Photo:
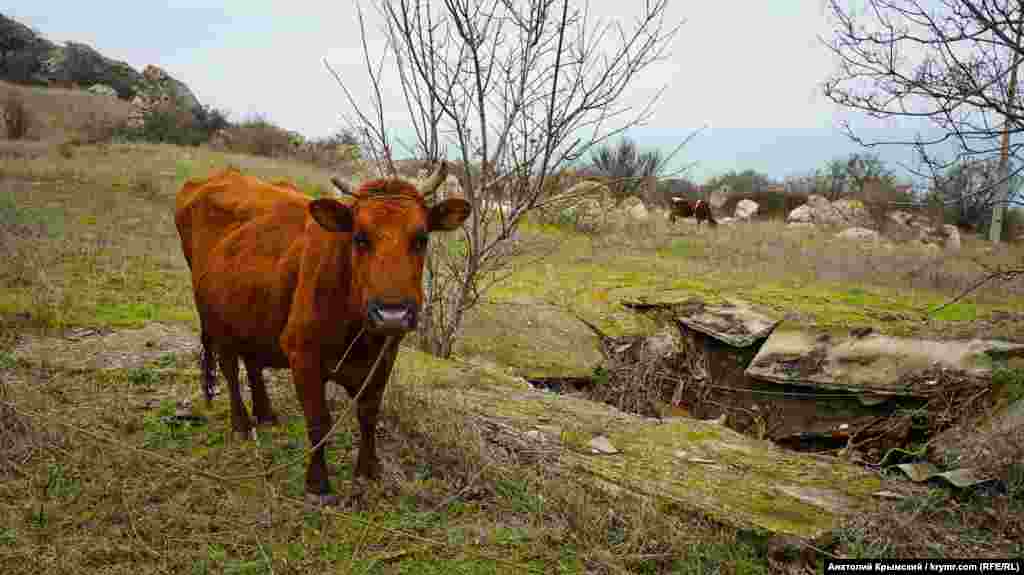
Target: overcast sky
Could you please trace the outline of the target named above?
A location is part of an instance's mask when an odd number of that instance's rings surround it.
[[[686,20],[672,46],[671,58],[644,73],[631,87],[627,97],[639,106],[664,85],[666,90],[648,126],[629,132],[640,145],[671,149],[692,130],[709,125],[684,151],[682,161],[699,163],[689,174],[698,182],[725,171],[752,168],[776,178],[812,171],[828,160],[861,149],[838,131],[838,122],[845,117],[880,137],[893,132],[835,107],[822,93],[821,84],[834,68],[832,56],[818,39],[830,34],[823,0],[775,0],[768,2],[718,0],[707,2],[669,2],[669,20]],[[75,41],[89,44],[108,57],[126,62],[141,71],[148,64],[156,64],[190,87],[202,103],[229,111],[235,119],[259,114],[280,125],[312,137],[326,136],[341,127],[337,116],[347,108],[340,90],[320,62],[325,55],[356,93],[366,93],[368,84],[360,46],[358,25],[351,0],[331,2],[228,0],[218,3],[195,0],[162,3],[152,2],[16,0],[2,11],[55,42]],[[624,18],[636,13],[623,0],[591,0],[591,12],[603,18]],[[913,156],[903,148],[876,149],[889,163],[912,162]],[[405,111],[399,99],[391,99],[396,115]]]

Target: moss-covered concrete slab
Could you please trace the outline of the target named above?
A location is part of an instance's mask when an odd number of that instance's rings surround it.
[[[938,367],[956,370],[975,375],[985,375],[990,372],[993,358],[1024,355],[1024,345],[992,340],[940,341],[893,337],[881,335],[839,336],[787,329],[779,329],[772,333],[746,370],[747,376],[778,383],[807,385],[830,389],[871,392],[884,395],[928,395],[928,370]]]
[[[676,303],[622,302],[626,307],[639,311],[662,308],[672,314],[674,319],[692,329],[734,347],[747,347],[767,337],[781,323],[781,319],[774,319],[756,310],[747,302],[730,298],[716,304],[706,302],[701,298],[690,298],[685,301]]]
[[[525,440],[560,445],[556,465],[573,480],[585,479],[603,487],[672,502],[737,527],[761,529],[774,533],[816,538],[837,526],[844,515],[857,512],[874,504],[871,494],[880,490],[880,481],[874,474],[832,458],[784,451],[771,443],[747,437],[716,423],[684,418],[660,421],[624,413],[602,403],[532,389],[524,380],[493,370],[437,360],[405,349],[399,356],[399,372],[416,373],[421,384],[408,389],[413,393],[444,393],[444,401],[469,417],[501,421],[503,429],[515,429]],[[595,437],[606,437],[618,454],[594,454],[590,444]]]

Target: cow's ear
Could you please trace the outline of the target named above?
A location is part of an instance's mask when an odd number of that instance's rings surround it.
[[[453,230],[461,226],[471,213],[471,206],[469,202],[460,198],[450,198],[433,206],[430,211],[428,219],[428,223],[430,231],[448,231]]]
[[[308,209],[314,220],[327,231],[342,233],[351,231],[353,226],[353,215],[350,207],[336,200],[328,198],[320,198],[311,202]]]

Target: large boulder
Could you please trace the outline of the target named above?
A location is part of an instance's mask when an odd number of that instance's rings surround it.
[[[942,225],[942,235],[944,239],[943,245],[946,249],[957,250],[961,249],[961,240],[959,231],[957,227],[949,224]]]
[[[598,231],[604,223],[604,210],[600,202],[594,198],[584,198],[576,207],[576,226],[577,230],[582,232],[591,233]]]
[[[591,180],[584,180],[573,185],[566,191],[566,195],[576,197],[595,197],[603,199],[610,197],[610,191],[607,185],[597,181]]]
[[[142,90],[152,94],[167,95],[180,106],[187,109],[194,109],[200,106],[198,99],[184,83],[173,78],[162,69],[153,65],[148,65],[142,73],[143,81]]]
[[[637,205],[643,205],[643,201],[639,197],[633,196],[628,196],[621,201],[620,207],[627,212],[632,208]]]
[[[835,220],[838,225],[848,225],[858,227],[865,227],[871,224],[871,217],[863,203],[859,200],[851,199],[841,199],[831,203],[832,211]]]
[[[894,236],[922,246],[931,246],[925,249],[944,248],[950,250],[957,250],[961,248],[961,237],[957,227],[949,224],[938,226],[925,216],[904,211],[898,210],[885,214],[890,226],[889,233]]]
[[[14,83],[45,85],[49,83],[43,69],[43,63],[57,46],[41,37],[28,27],[0,14],[0,78]]]
[[[819,225],[825,225],[859,227],[866,227],[870,225],[871,219],[869,214],[863,203],[858,200],[843,199],[832,202],[820,195],[813,194],[808,197],[807,202],[791,211],[787,218],[788,223],[811,223]]]
[[[639,222],[646,222],[649,218],[649,214],[644,204],[640,202],[628,208],[627,212],[632,220]]]
[[[758,211],[759,207],[758,203],[748,199],[744,199],[737,203],[734,214],[735,218],[741,220],[749,220]]]
[[[843,239],[864,242],[875,242],[881,239],[880,234],[876,231],[871,229],[860,227],[851,227],[853,228],[848,228],[838,233],[837,237]]]
[[[786,220],[790,224],[803,224],[814,225],[813,212],[810,205],[805,203],[806,204],[801,205],[791,211]]]
[[[728,189],[723,186],[712,191],[709,195],[708,201],[712,208],[717,210],[722,208],[728,200]]]

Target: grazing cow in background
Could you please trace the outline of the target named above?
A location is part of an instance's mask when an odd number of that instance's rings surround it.
[[[230,391],[232,429],[239,435],[249,436],[251,422],[240,392],[238,359],[246,365],[257,425],[276,422],[262,376],[263,368],[289,368],[304,414],[310,446],[316,446],[331,428],[331,416],[325,404],[325,383],[332,378],[354,397],[389,337],[393,342],[356,404],[361,439],[355,470],[356,477],[376,478],[380,474],[374,439],[379,406],[402,336],[415,328],[422,299],[422,272],[430,232],[458,229],[470,213],[470,203],[453,197],[430,207],[426,201],[445,179],[447,168],[444,162],[420,188],[400,179],[379,179],[365,182],[354,192],[336,179],[331,182],[354,200],[348,204],[330,198],[312,199],[288,184],[269,184],[230,168],[205,180],[186,182],[177,196],[175,219],[185,258],[191,270],[194,297],[201,325],[203,384],[209,402],[214,387],[214,361],[218,361]],[[306,473],[306,498],[320,504],[334,504],[322,448],[313,451]],[[346,361],[334,371],[351,345]]]
[[[713,217],[709,203],[704,200],[697,200],[692,203],[681,197],[671,197],[672,207],[669,215],[671,224],[678,218],[696,217],[698,226],[705,220],[712,226],[716,226],[717,224]]]

